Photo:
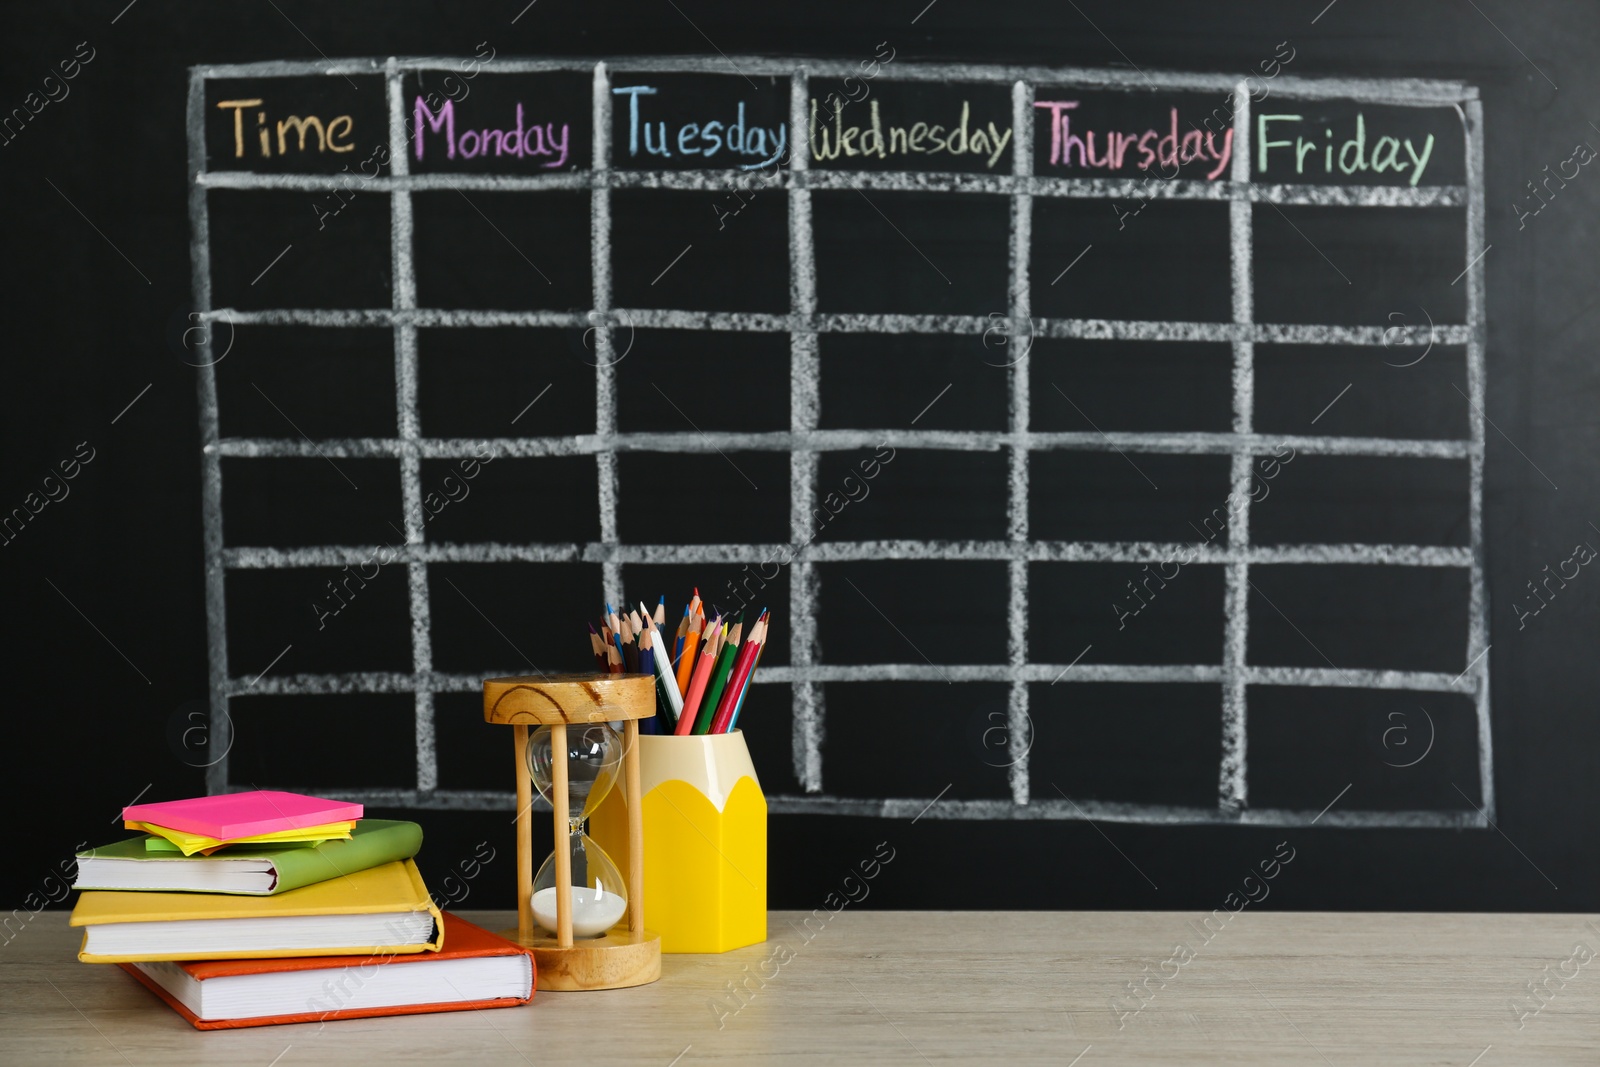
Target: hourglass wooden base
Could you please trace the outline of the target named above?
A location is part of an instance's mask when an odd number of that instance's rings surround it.
[[[604,936],[577,940],[569,947],[561,947],[557,938],[539,935],[524,940],[517,930],[502,931],[502,936],[532,948],[536,962],[538,988],[545,990],[569,991],[624,988],[652,983],[661,977],[660,937],[648,930],[636,935],[621,922]]]
[[[660,937],[644,928],[642,799],[637,720],[655,715],[654,677],[647,675],[594,674],[514,677],[484,680],[483,687],[484,721],[513,725],[516,762],[518,929],[505,936],[534,950],[538,988],[564,991],[627,988],[660,979]],[[628,810],[627,917],[598,938],[573,937],[570,861],[558,842],[568,828],[565,732],[568,724],[624,721],[624,744],[622,792]],[[561,739],[553,746],[561,755],[552,769],[552,815],[557,837],[556,859],[558,936],[550,937],[534,922],[532,829],[534,786],[527,764],[526,753],[530,726],[548,726]]]

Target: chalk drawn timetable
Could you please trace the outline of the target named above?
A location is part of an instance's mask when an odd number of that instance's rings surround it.
[[[223,755],[207,772],[211,791],[240,788],[231,712],[239,701],[269,694],[399,694],[412,700],[415,786],[338,791],[380,806],[506,810],[512,794],[440,789],[435,695],[476,692],[482,677],[518,669],[490,658],[475,672],[437,670],[429,567],[460,562],[598,563],[602,586],[589,599],[622,601],[626,565],[764,562],[783,549],[789,563],[788,665],[763,666],[760,682],[791,687],[795,794],[770,796],[774,812],[983,819],[1098,819],[1175,824],[1487,827],[1495,812],[1483,560],[1484,241],[1481,109],[1475,87],[1438,81],[1278,78],[1272,85],[1270,123],[1254,123],[1249,92],[1230,75],[886,63],[874,86],[952,87],[991,102],[987,138],[949,135],[947,159],[929,155],[902,169],[911,139],[892,130],[876,167],[819,164],[807,150],[813,98],[860,73],[857,63],[719,57],[590,61],[496,58],[474,92],[507,75],[581,77],[583,121],[533,137],[518,104],[519,158],[538,153],[538,165],[503,174],[478,165],[451,169],[410,154],[411,78],[458,71],[453,59],[275,62],[194,68],[189,91],[190,202],[196,311],[211,330],[199,360],[212,740]],[[1323,350],[1384,352],[1393,321],[1340,318],[1336,297],[1303,308],[1261,242],[1279,216],[1314,249],[1318,245],[1284,208],[1373,216],[1425,209],[1448,213],[1455,280],[1439,283],[1463,313],[1426,325],[1426,342],[1461,350],[1465,433],[1430,437],[1322,433],[1309,414],[1300,429],[1265,426],[1258,402],[1272,387],[1268,363],[1289,351],[1314,364]],[[228,575],[360,564],[381,547],[373,540],[288,547],[227,543],[223,512],[225,462],[294,458],[395,463],[404,520],[392,539],[409,625],[409,662],[384,671],[307,673],[229,663]],[[358,78],[383,90],[385,106],[351,122],[386,124],[389,153],[358,191],[388,199],[386,239],[373,249],[387,293],[369,298],[352,270],[350,306],[244,306],[214,297],[213,249],[226,221],[212,195],[334,194],[351,182],[326,166],[251,169],[252,153],[284,155],[307,136],[242,102],[221,107],[212,87]],[[1259,694],[1335,690],[1450,695],[1471,705],[1481,803],[1450,810],[1276,808],[1252,802],[1246,731]],[[1215,687],[1221,698],[1214,804],[1072,799],[1040,786],[1037,690],[1108,684]],[[828,267],[816,241],[823,194],[942,194],[955,207],[988,199],[1003,207],[992,236],[1006,263],[1000,307],[976,315],[827,307]],[[862,683],[981,683],[1005,687],[1008,797],[861,797],[829,792],[827,688]],[[786,199],[787,306],[761,310],[670,309],[623,301],[613,259],[618,190],[665,189],[723,193],[735,186]],[[1309,667],[1258,660],[1252,628],[1276,608],[1269,575],[1324,564],[1383,574],[1400,568],[1459,574],[1467,591],[1458,655],[1430,670],[1345,668],[1323,654]],[[593,421],[583,432],[543,437],[445,437],[424,433],[418,351],[420,331],[477,331],[503,327],[585,330],[593,351]],[[1004,574],[1005,652],[998,662],[830,662],[819,649],[821,587],[831,565],[882,561],[987,561]],[[361,437],[223,436],[216,351],[232,330],[300,326],[388,335],[394,428]],[[575,311],[430,305],[428,277],[419,280],[417,198],[449,191],[569,199],[580,215],[551,213],[551,229],[570,224],[590,259],[590,287]],[[1069,564],[1156,565],[1177,559],[1218,570],[1223,611],[1219,657],[1202,662],[1101,662],[1038,654],[1037,567]],[[1254,538],[1252,493],[1263,457],[1287,449],[1302,463],[1359,457],[1380,465],[1458,463],[1464,470],[1462,543]],[[1006,425],[985,430],[843,429],[823,425],[824,340],[834,337],[967,337],[981,360],[998,330],[1005,338]],[[788,427],[768,431],[619,430],[619,352],[639,330],[732,331],[787,339]],[[1036,424],[1035,347],[1062,341],[1214,347],[1230,364],[1225,429],[1057,429]],[[813,540],[824,457],[885,444],[902,453],[985,453],[1003,457],[1004,531],[983,539]],[[1073,266],[1039,261],[1041,235],[1082,204],[1115,211],[1147,200],[1216,206],[1218,270],[1195,271],[1195,287],[1213,286],[1226,307],[1210,321],[1126,313],[1114,292],[1095,297],[1089,272],[1055,288]],[[786,456],[790,544],[633,544],[620,535],[626,457],[730,453]],[[1226,465],[1227,538],[1181,541],[1060,536],[1032,518],[1052,463],[1070,456],[1103,456],[1114,462],[1180,457]],[[487,447],[498,458],[593,457],[598,534],[586,538],[441,544],[424,536],[424,464],[469,460]],[[778,166],[775,136],[719,167],[643,169],[615,139],[618,118],[645,97],[617,92],[612,72],[666,79],[729,73],[729,63],[748,76],[788,81],[787,156]],[[1104,135],[1105,175],[1062,171],[1075,146],[1065,121],[1092,122],[1065,94],[1137,104],[1154,93],[1228,104],[1226,124],[1188,160],[1217,172],[1155,181],[1110,169],[1138,151],[1135,139]],[[1461,180],[1417,183],[1426,165],[1410,142],[1413,180],[1405,181],[1399,139],[1362,134],[1352,181],[1317,181],[1338,166],[1331,134],[1291,126],[1320,105],[1456,110],[1455,142],[1437,148]],[[1252,170],[1256,159],[1297,163],[1294,181]],[[1173,152],[1187,142],[1172,108]],[[489,137],[480,133],[471,154],[487,158]],[[330,115],[314,137],[338,136]]]

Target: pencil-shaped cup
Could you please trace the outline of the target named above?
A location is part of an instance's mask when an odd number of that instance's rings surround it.
[[[660,936],[663,953],[718,953],[766,941],[767,805],[741,731],[723,734],[643,736],[639,737],[643,804],[645,926]],[[613,790],[591,817],[590,834],[625,870],[629,859],[625,801],[620,791]]]

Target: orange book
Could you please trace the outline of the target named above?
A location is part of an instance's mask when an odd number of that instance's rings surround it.
[[[348,956],[125,963],[120,965],[197,1029],[207,1030],[515,1006],[529,1002],[537,984],[532,952],[444,911],[445,946],[440,952],[417,955],[380,954],[361,959]]]

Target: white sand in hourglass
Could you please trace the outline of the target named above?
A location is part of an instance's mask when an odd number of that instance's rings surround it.
[[[620,920],[626,908],[626,899],[620,893],[575,886],[571,889],[573,933],[575,937],[593,937],[602,935]],[[557,889],[549,886],[532,894],[532,906],[536,923],[553,934],[557,929]]]

